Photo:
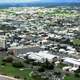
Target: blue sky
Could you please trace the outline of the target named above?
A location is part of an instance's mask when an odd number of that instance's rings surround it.
[[[8,3],[12,2],[10,3],[15,2],[15,3],[22,2],[37,2],[35,1],[39,2],[37,1],[42,2],[60,2],[58,3],[63,2],[80,2],[80,0],[0,0],[0,3]]]

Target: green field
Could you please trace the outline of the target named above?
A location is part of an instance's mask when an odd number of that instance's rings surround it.
[[[2,58],[0,56],[0,74],[13,77],[19,77],[21,80],[38,80],[36,79],[40,80],[42,79],[37,79],[40,77],[37,76],[33,79],[33,78],[31,74],[32,70],[28,68],[23,68],[25,67],[21,68],[16,68],[11,65],[13,64],[7,63],[4,65],[2,65],[3,61],[2,63]],[[25,78],[26,79],[24,79],[24,78]]]
[[[33,71],[30,69],[23,68],[23,70],[20,70],[20,68],[16,68],[12,66],[12,65],[8,63],[6,65],[2,65],[1,66],[2,62],[0,58],[0,74],[3,74],[9,76],[16,77],[14,76],[19,76],[21,79],[26,78],[26,80],[32,80],[32,78],[28,75]]]

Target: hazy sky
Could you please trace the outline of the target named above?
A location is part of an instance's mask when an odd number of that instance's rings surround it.
[[[80,2],[80,0],[0,0],[0,3],[13,2],[33,2],[37,1],[44,2]]]

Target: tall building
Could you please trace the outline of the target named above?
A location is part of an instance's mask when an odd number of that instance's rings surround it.
[[[6,39],[5,32],[2,30],[0,30],[0,48],[6,48]]]
[[[6,40],[5,36],[0,35],[0,48],[6,48]]]

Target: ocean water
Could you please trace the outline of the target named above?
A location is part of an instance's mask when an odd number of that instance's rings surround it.
[[[0,8],[4,8],[15,7],[45,7],[49,8],[50,7],[63,6],[73,6],[71,7],[75,6],[80,7],[80,3],[3,3],[1,4],[0,2]]]

